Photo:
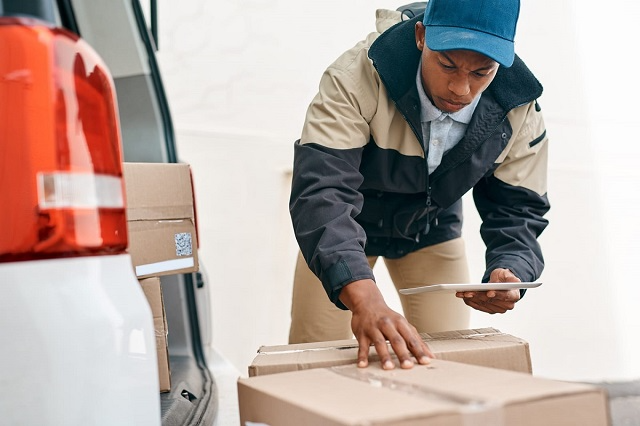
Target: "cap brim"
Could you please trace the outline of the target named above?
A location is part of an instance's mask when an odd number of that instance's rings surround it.
[[[493,35],[464,28],[437,26],[425,26],[426,31],[425,36],[427,47],[431,50],[435,51],[458,50],[469,50],[477,52],[489,57],[505,67],[509,67],[513,64],[514,58],[514,43]]]

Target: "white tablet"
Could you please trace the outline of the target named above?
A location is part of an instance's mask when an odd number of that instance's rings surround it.
[[[472,291],[506,290],[515,289],[527,289],[539,287],[543,282],[513,282],[509,283],[485,283],[463,284],[436,284],[430,285],[407,289],[398,290],[401,294],[406,295],[428,292],[445,291],[449,292]]]

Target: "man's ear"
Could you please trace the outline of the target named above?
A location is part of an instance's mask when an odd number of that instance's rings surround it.
[[[422,52],[425,46],[425,28],[422,22],[418,21],[415,25],[415,39],[417,48]]]

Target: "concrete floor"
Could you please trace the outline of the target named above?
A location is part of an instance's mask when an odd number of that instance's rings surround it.
[[[609,395],[612,426],[640,426],[640,380],[626,382],[594,383],[606,389]]]
[[[212,372],[217,388],[219,397],[218,406],[218,413],[215,421],[214,426],[236,426],[240,425],[239,411],[237,393],[237,381],[241,374],[225,357],[215,350],[211,349],[207,356],[209,367]]]

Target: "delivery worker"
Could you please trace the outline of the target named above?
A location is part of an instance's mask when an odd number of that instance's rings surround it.
[[[513,308],[522,295],[519,290],[487,291],[452,294],[425,293],[400,297],[405,317],[389,308],[376,285],[372,267],[381,256],[397,289],[440,283],[469,282],[464,243],[461,238],[462,218],[462,196],[471,189],[482,223],[480,233],[486,245],[486,270],[482,282],[513,282],[537,280],[543,269],[543,257],[537,239],[548,223],[543,217],[549,208],[546,185],[548,141],[538,100],[543,88],[513,49],[520,4],[519,0],[430,0],[424,13],[407,20],[397,11],[377,11],[377,30],[337,59],[323,74],[317,95],[310,104],[300,139],[295,144],[290,210],[294,231],[301,250],[294,279],[290,343],[356,338],[359,342],[358,366],[366,367],[369,345],[374,345],[385,369],[395,368],[390,353],[394,351],[402,368],[427,363],[433,355],[417,333],[468,328],[470,307],[488,313],[503,313]]]

